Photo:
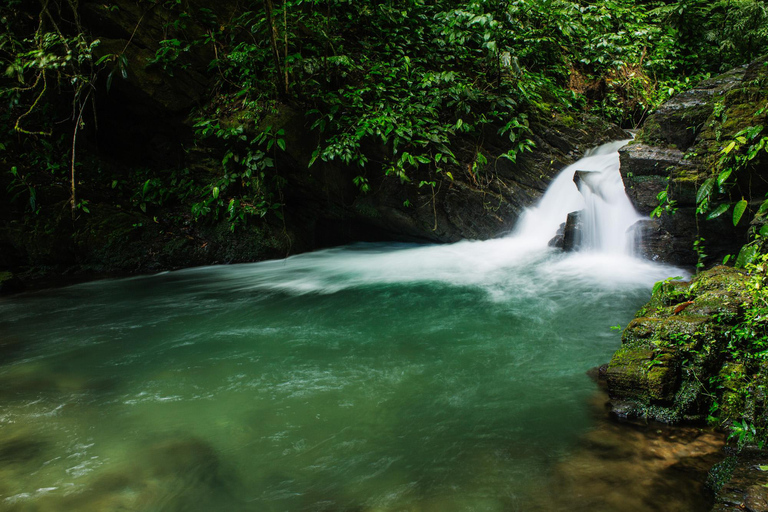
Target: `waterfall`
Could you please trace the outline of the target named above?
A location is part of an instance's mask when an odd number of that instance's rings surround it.
[[[547,190],[537,206],[526,211],[512,237],[519,239],[525,239],[538,244],[545,244],[552,238],[571,212],[581,211],[581,249],[603,253],[632,254],[633,236],[629,228],[643,217],[636,212],[627,196],[619,171],[619,149],[630,141],[624,140],[602,145],[590,151],[581,159],[563,169]]]

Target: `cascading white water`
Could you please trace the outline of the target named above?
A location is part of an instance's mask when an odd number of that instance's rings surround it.
[[[626,196],[618,170],[619,162],[618,149],[628,141],[618,141],[595,148],[578,161],[567,167],[555,178],[537,206],[529,209],[524,213],[515,231],[507,237],[482,241],[464,241],[445,245],[381,244],[362,244],[294,256],[284,260],[263,262],[256,266],[217,270],[222,285],[229,286],[227,275],[244,288],[268,288],[303,293],[335,293],[341,290],[374,284],[438,282],[461,286],[478,286],[486,289],[495,297],[503,301],[509,294],[538,293],[547,286],[561,287],[561,280],[600,282],[601,286],[622,286],[653,282],[673,272],[658,265],[631,257],[628,228],[641,218]],[[569,213],[585,208],[582,251],[563,255],[547,246]],[[547,278],[513,284],[520,275],[520,269],[533,268]],[[573,180],[576,170],[589,172],[581,194]]]
[[[632,254],[632,237],[628,230],[635,223],[642,218],[635,210],[626,195],[619,171],[619,159],[618,150],[629,141],[624,140],[605,144],[587,153],[584,158],[566,167],[554,180],[537,206],[527,211],[512,236],[544,243],[549,241],[570,212],[582,210],[582,249],[605,253]],[[579,188],[574,181],[574,175],[580,170],[581,182]]]

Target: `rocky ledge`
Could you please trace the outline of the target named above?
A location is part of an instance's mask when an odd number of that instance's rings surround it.
[[[704,238],[708,265],[720,261],[725,255],[736,253],[747,240],[748,223],[744,221],[734,229],[730,215],[722,215],[711,220],[696,212],[698,187],[715,173],[722,149],[744,128],[765,123],[763,107],[768,93],[768,67],[766,58],[761,58],[747,66],[739,67],[719,76],[702,82],[692,89],[675,96],[649,116],[634,141],[620,151],[622,176],[628,196],[640,213],[649,215],[660,205],[659,194],[666,191],[666,199],[657,217],[640,225],[643,241],[640,249],[648,259],[680,265],[695,265],[699,256],[694,250],[693,241]],[[753,160],[750,172],[736,171],[730,179],[736,181],[732,197],[724,200],[737,200],[740,195],[751,201],[762,201],[768,189],[764,180],[752,178],[768,173],[766,158]]]
[[[641,309],[623,332],[621,347],[601,372],[607,386],[612,414],[620,418],[642,418],[666,423],[707,422],[730,433],[734,454],[711,470],[709,486],[715,493],[715,512],[734,510],[768,511],[768,464],[766,453],[755,448],[768,429],[768,364],[764,355],[766,347],[765,320],[758,312],[763,306],[764,298],[760,292],[766,277],[764,266],[751,267],[749,271],[719,266],[701,273],[688,282],[671,279],[657,285],[650,302]]]

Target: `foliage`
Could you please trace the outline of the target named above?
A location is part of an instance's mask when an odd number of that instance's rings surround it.
[[[768,152],[768,135],[763,124],[756,124],[745,127],[726,139],[720,141],[720,147],[712,175],[705,179],[698,188],[696,196],[697,214],[705,215],[707,220],[715,219],[732,209],[731,218],[734,228],[743,224],[742,220],[748,215],[750,221],[768,212],[768,199],[764,199],[757,207],[749,205],[753,199],[751,181],[757,174],[757,165],[762,157],[764,163],[767,159],[764,153]],[[744,245],[735,261],[736,267],[744,267],[753,261],[757,255],[763,239],[768,233],[768,229],[751,229],[752,240]],[[765,120],[768,102],[752,115],[753,120],[760,122]]]
[[[745,284],[748,299],[744,304],[743,315],[738,323],[726,327],[724,333],[727,343],[724,351],[727,355],[728,360],[735,362],[710,379],[709,385],[719,399],[713,400],[710,410],[710,421],[727,427],[730,438],[735,440],[740,448],[750,443],[762,447],[768,439],[768,410],[766,410],[766,378],[765,369],[768,362],[768,292],[766,288],[768,273],[768,255],[761,255],[756,262],[745,264],[750,275]]]
[[[211,137],[225,141],[227,149],[221,162],[223,174],[208,187],[204,187],[204,192],[192,206],[192,214],[196,220],[206,216],[218,219],[226,214],[232,230],[238,225],[245,225],[251,217],[262,217],[272,210],[278,210],[281,205],[273,196],[274,190],[280,191],[284,181],[274,172],[276,154],[277,150],[284,151],[286,147],[283,128],[275,131],[271,127],[267,127],[251,138],[245,134],[243,124],[228,127],[213,119],[201,119],[194,125],[201,140]]]
[[[159,12],[166,25],[147,65],[177,78],[190,69],[193,56],[210,56],[208,75],[215,80],[209,100],[194,113],[195,145],[220,152],[220,170],[208,177],[192,173],[177,194],[179,169],[156,169],[147,177],[142,167],[112,172],[82,166],[76,154],[78,133],[94,138],[98,97],[132,72],[125,51],[93,57],[100,43],[81,26],[78,1],[52,0],[41,7],[15,0],[0,8],[0,59],[4,67],[0,96],[7,106],[0,111],[5,127],[15,127],[0,138],[14,162],[8,192],[17,208],[32,214],[60,199],[65,178],[73,214],[86,211],[88,203],[76,197],[75,188],[89,194],[122,194],[119,200],[144,213],[162,205],[185,202],[195,220],[229,219],[236,226],[281,210],[284,183],[279,163],[291,139],[269,118],[288,107],[300,113],[318,143],[307,163],[334,162],[353,167],[350,177],[361,193],[368,193],[377,174],[435,191],[442,181],[452,182],[457,172],[467,173],[471,182],[483,186],[482,176],[498,157],[514,161],[534,147],[531,125],[555,114],[593,112],[631,127],[639,123],[650,109],[707,74],[748,59],[766,42],[765,1],[728,0],[712,4],[698,0],[661,1],[601,0],[589,3],[566,0],[455,0],[382,2],[337,0],[245,0],[232,12],[175,0],[146,0],[137,4],[150,15]],[[508,146],[498,155],[479,149],[489,134],[505,136]],[[751,210],[739,201],[732,212],[745,217]],[[721,204],[713,212],[725,213]]]

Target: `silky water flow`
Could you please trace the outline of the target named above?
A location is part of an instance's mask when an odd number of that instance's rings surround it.
[[[635,258],[627,251],[626,230],[638,217],[624,195],[618,171],[618,142],[599,148],[562,172],[536,207],[529,210],[511,236],[487,241],[466,241],[449,245],[357,244],[261,263],[197,268],[127,279],[100,281],[0,298],[0,511],[393,511],[618,510],[595,489],[590,498],[566,490],[582,473],[599,482],[577,459],[585,438],[601,428],[593,407],[597,387],[585,373],[608,360],[621,342],[610,326],[625,324],[648,298],[652,283],[680,271]],[[568,254],[547,246],[568,213],[585,208],[582,250]],[[621,510],[651,510],[643,490],[625,490]],[[577,170],[587,174],[580,194],[572,178]],[[626,468],[635,479],[639,464]]]

